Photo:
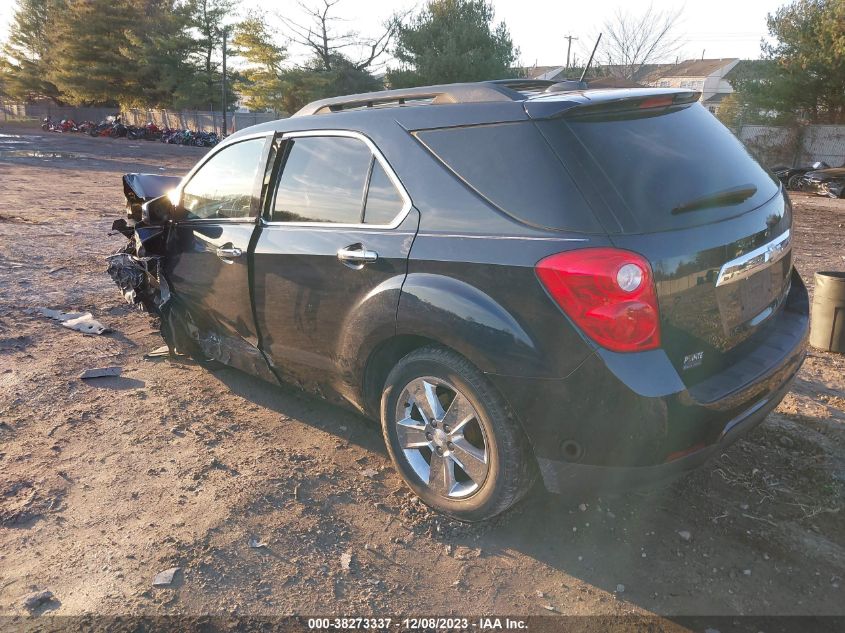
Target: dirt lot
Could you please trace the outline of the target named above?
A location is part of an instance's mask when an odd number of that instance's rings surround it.
[[[105,271],[105,256],[121,247],[125,238],[109,234],[111,222],[124,211],[120,174],[136,170],[184,173],[205,150],[159,144],[41,133],[8,126],[0,127],[0,615],[26,614],[21,597],[37,590],[50,590],[56,599],[38,610],[55,614],[491,614],[845,614],[845,357],[812,351],[791,392],[764,424],[704,469],[666,489],[595,499],[565,499],[536,491],[515,510],[487,524],[469,526],[442,519],[414,500],[390,465],[377,425],[352,413],[228,369],[212,372],[190,362],[143,359],[144,353],[162,344],[150,317],[127,306]],[[797,266],[811,286],[813,271],[845,268],[845,201],[795,196]],[[98,337],[73,332],[33,311],[38,307],[90,312],[114,332]],[[122,377],[83,382],[78,377],[83,369],[108,365],[123,366]],[[152,588],[156,572],[179,566],[174,588]]]

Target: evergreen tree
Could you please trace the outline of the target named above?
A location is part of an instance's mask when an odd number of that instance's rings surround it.
[[[504,23],[493,25],[494,13],[492,5],[485,0],[430,0],[423,10],[411,20],[408,26],[400,26],[394,55],[400,63],[399,68],[388,71],[388,83],[393,87],[404,87],[420,85],[506,78],[512,74],[511,69],[519,51],[514,48],[508,29]]]
[[[734,70],[731,82],[737,92],[737,96],[751,121],[782,121],[797,117],[812,122],[832,123],[845,122],[845,0],[796,0],[768,16],[768,31],[774,43],[764,42],[762,46],[765,62],[746,64]]]
[[[127,44],[122,51],[128,68],[127,89],[122,105],[145,107],[169,107],[182,98],[184,89],[192,83],[197,71],[190,58],[197,52],[197,42],[189,35],[190,15],[186,5],[178,4],[176,0],[136,0],[136,6],[143,8],[143,15],[136,16],[133,27],[126,31]]]
[[[198,103],[211,104],[220,103],[222,77],[216,56],[221,50],[226,18],[233,14],[237,5],[236,0],[190,0],[191,24],[198,34],[197,42],[197,64],[201,79],[192,82],[192,96]],[[232,97],[227,106],[234,102],[233,95],[228,95]]]
[[[53,19],[62,12],[63,6],[62,0],[18,0],[5,45],[0,50],[0,74],[5,95],[24,100],[42,98],[59,99],[58,87],[46,80],[50,45],[49,30]]]
[[[286,58],[286,48],[273,43],[277,38],[277,34],[268,28],[263,15],[259,13],[252,13],[236,27],[232,41],[233,53],[245,60],[247,66],[241,71],[235,84],[237,91],[248,100],[249,107],[254,110],[270,110],[277,112],[284,110],[283,96],[284,84],[282,77],[282,64]]]
[[[126,33],[132,28],[136,14],[129,0],[67,0],[67,8],[63,13],[61,20],[56,20],[50,30],[50,43],[48,79],[54,83],[65,98],[74,104],[90,104],[117,105],[134,99],[128,84],[132,70],[127,64],[127,59],[123,54],[128,45]]]

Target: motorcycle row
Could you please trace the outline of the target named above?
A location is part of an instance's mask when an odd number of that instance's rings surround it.
[[[85,133],[95,137],[99,136],[117,138],[124,137],[131,140],[139,140],[160,141],[164,143],[202,147],[213,147],[221,140],[216,132],[197,131],[165,127],[161,128],[151,122],[143,126],[125,125],[122,121],[120,116],[111,116],[97,124],[91,121],[76,122],[72,119],[63,119],[59,121],[53,121],[51,117],[47,115],[42,121],[41,127],[43,131],[63,133],[67,132],[80,133]]]

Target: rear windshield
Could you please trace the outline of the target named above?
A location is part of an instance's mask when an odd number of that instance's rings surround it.
[[[538,121],[538,126],[565,163],[575,147],[580,147],[579,154],[588,153],[595,164],[582,163],[588,177],[596,183],[621,223],[624,232],[647,232],[689,227],[735,216],[760,206],[778,192],[778,182],[762,168],[738,139],[702,106],[697,104],[668,111],[643,111],[610,115],[596,114]]]

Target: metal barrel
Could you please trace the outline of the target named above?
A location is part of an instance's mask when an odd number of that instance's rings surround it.
[[[815,273],[815,286],[811,317],[810,344],[814,347],[831,352],[845,353],[845,272],[824,271]]]

